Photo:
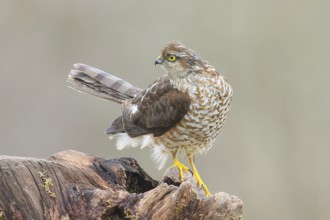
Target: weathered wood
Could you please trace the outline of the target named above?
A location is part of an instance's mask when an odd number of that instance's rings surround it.
[[[240,219],[242,215],[242,201],[236,197],[223,193],[217,193],[207,198],[203,195],[204,191],[197,188],[196,183],[189,172],[185,174],[185,181],[180,184],[177,177],[178,173],[176,168],[169,169],[160,183],[152,179],[138,164],[133,158],[123,158],[107,160],[75,151],[64,151],[51,156],[46,159],[41,159],[0,156],[0,219],[122,219]]]

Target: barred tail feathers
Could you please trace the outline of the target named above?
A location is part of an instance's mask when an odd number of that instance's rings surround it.
[[[137,94],[139,94],[142,90],[134,86],[120,78],[96,68],[89,66],[85,64],[74,64],[74,69],[69,73],[68,77],[68,81],[74,85],[73,89],[89,94],[96,96],[100,98],[120,103],[124,100],[132,98]]]
[[[96,68],[83,64],[74,64],[74,69],[69,73],[67,81],[73,85],[71,88],[84,93],[90,94],[103,99],[113,101],[121,104],[123,100],[130,99],[142,92],[142,89],[136,87],[120,78]],[[117,149],[121,150],[127,147],[135,147],[139,146],[143,148],[147,146],[151,147],[153,160],[155,161],[159,169],[163,168],[168,158],[168,154],[165,147],[154,143],[150,134],[148,134],[133,138],[129,137],[119,126],[115,127],[116,131],[111,130],[111,132],[107,130],[110,139],[115,138],[117,139],[116,144]],[[116,120],[120,121],[122,119],[118,118]]]

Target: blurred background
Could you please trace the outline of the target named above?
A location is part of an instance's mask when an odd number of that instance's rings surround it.
[[[165,2],[145,1],[123,1],[33,0],[29,1],[5,0],[0,2],[0,154],[44,158],[61,150],[72,149],[107,158],[126,156],[135,157],[144,169],[155,179],[160,179],[165,170],[157,170],[149,155],[149,149],[132,149],[117,151],[113,143],[103,133],[110,123],[120,112],[121,106],[67,89],[66,77],[73,64],[79,62],[88,64],[110,72],[142,88],[146,87],[164,72],[153,64],[165,42],[177,39],[199,52],[203,58],[209,61],[227,78],[234,88],[233,104],[226,123],[215,144],[208,154],[196,156],[196,163],[202,177],[213,193],[223,191],[239,196],[244,202],[244,219],[277,219],[330,219],[329,207],[330,185],[330,126],[330,70],[330,1],[323,0],[305,1],[265,0],[179,1],[169,0]]]

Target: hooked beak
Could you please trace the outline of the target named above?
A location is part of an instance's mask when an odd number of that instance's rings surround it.
[[[156,60],[155,63],[155,65],[160,64],[162,64],[164,60],[163,59],[160,55]]]

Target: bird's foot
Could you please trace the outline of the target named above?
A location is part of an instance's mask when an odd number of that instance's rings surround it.
[[[180,181],[183,182],[184,180],[184,176],[183,171],[190,171],[190,169],[179,161],[176,157],[174,158],[173,159],[173,165],[168,168],[169,169],[173,167],[177,167],[179,170]]]
[[[199,174],[196,169],[194,170],[193,168],[193,175],[195,178],[197,182],[198,186],[199,187],[203,188],[203,189],[205,192],[206,197],[212,196],[211,195],[211,194],[206,185],[202,180]]]

